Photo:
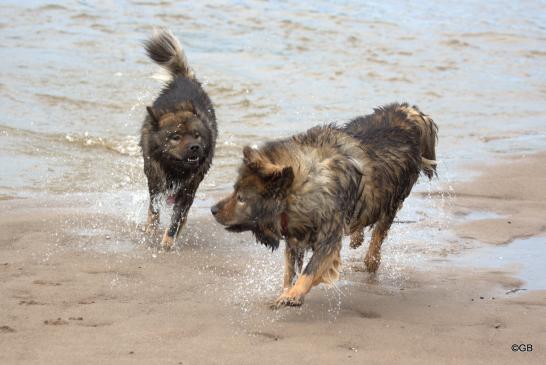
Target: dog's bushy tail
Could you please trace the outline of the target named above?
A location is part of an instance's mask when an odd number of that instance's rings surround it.
[[[165,29],[155,30],[151,38],[144,42],[144,46],[148,56],[154,61],[170,72],[173,77],[179,75],[190,78],[195,78],[194,73],[189,65],[180,43],[170,31]]]
[[[427,115],[421,112],[417,106],[408,106],[407,104],[402,106],[405,107],[408,118],[418,125],[421,130],[421,158],[422,162],[421,167],[423,173],[430,179],[435,175],[437,176],[436,165],[437,167],[436,154],[436,149],[438,129],[436,123]]]

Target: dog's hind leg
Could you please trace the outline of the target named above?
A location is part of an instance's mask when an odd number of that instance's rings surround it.
[[[375,273],[379,267],[381,258],[380,252],[382,244],[387,235],[389,229],[393,221],[395,214],[387,216],[384,216],[376,223],[372,232],[372,237],[370,242],[369,247],[364,260],[367,271],[371,273]]]

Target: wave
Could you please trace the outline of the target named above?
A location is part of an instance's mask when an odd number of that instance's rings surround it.
[[[126,108],[122,105],[113,103],[99,102],[87,100],[76,99],[65,96],[61,96],[48,94],[36,93],[35,96],[42,100],[47,104],[51,106],[64,105],[70,105],[74,107],[81,108],[106,108],[118,111],[122,111]]]
[[[140,148],[138,142],[138,137],[130,135],[117,137],[111,137],[107,138],[103,137],[90,135],[88,132],[82,134],[74,133],[58,134],[60,133],[46,133],[0,125],[0,135],[6,137],[10,136],[27,138],[36,141],[43,141],[49,144],[54,143],[76,147],[83,149],[97,149],[105,151],[112,152],[127,156],[134,157],[140,156]]]
[[[65,140],[72,144],[85,148],[96,148],[103,149],[132,157],[136,157],[140,156],[140,147],[138,144],[138,138],[135,136],[128,136],[118,139],[107,139],[100,137],[89,136],[86,132],[82,135],[76,134],[67,134],[64,136]]]

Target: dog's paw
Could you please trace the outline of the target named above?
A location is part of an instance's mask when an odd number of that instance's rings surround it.
[[[303,296],[291,296],[287,294],[283,294],[277,298],[270,306],[271,309],[275,310],[279,309],[283,307],[295,307],[300,306],[303,304],[304,300]]]
[[[155,224],[147,224],[146,226],[145,224],[144,230],[143,230],[145,234],[152,236],[156,234],[157,234],[159,226]]]
[[[366,270],[371,273],[375,273],[377,271],[380,264],[380,258],[366,255],[364,262],[366,267]]]
[[[174,245],[174,238],[169,236],[165,234],[161,242],[161,248],[166,251],[170,251]]]

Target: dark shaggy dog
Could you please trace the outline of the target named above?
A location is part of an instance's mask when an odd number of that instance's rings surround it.
[[[364,261],[368,271],[375,272],[380,264],[380,248],[397,212],[422,171],[430,178],[435,174],[435,147],[437,136],[437,127],[432,119],[420,112],[417,107],[406,104],[394,104],[378,109],[371,115],[354,119],[343,127],[332,125],[315,127],[291,138],[267,143],[259,149],[245,147],[243,151],[244,159],[232,194],[210,209],[217,220],[231,231],[252,231],[260,242],[273,249],[277,248],[282,237],[286,240],[284,287],[283,293],[273,306],[301,305],[304,297],[312,287],[322,282],[333,283],[339,276],[341,242],[344,234],[351,234],[351,247],[357,248],[362,242],[364,227],[373,226],[372,238]],[[313,250],[313,255],[293,286],[296,262],[301,269],[304,250]]]
[[[153,104],[147,107],[148,114],[143,123],[140,142],[144,160],[144,171],[147,177],[150,199],[146,232],[156,232],[159,225],[158,199],[162,196],[169,195],[168,202],[174,202],[173,214],[170,225],[165,231],[161,244],[163,248],[169,249],[186,221],[188,211],[192,204],[197,188],[210,167],[214,152],[217,133],[215,113],[211,101],[192,71],[177,40],[170,32],[164,30],[157,33],[144,44],[149,57],[168,71],[172,77]]]

